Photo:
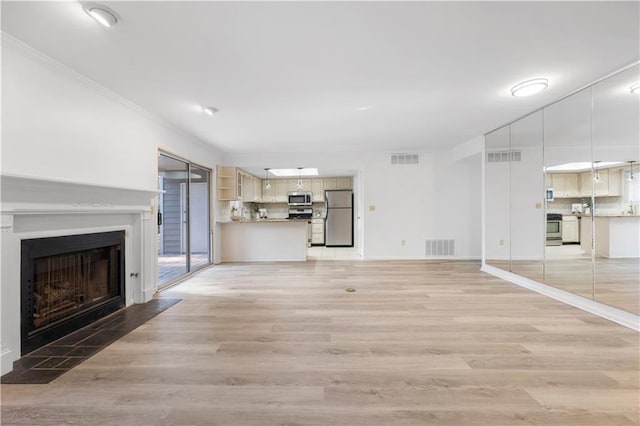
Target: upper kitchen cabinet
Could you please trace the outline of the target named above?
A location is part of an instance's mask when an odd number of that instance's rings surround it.
[[[262,190],[263,186],[262,181],[260,178],[254,177],[253,182],[253,191],[254,199],[253,197],[254,202],[261,202],[263,201],[262,194]]]
[[[242,185],[243,189],[242,200],[246,202],[250,202],[254,201],[254,191],[253,176],[245,173],[241,173],[242,179]]]
[[[582,196],[580,188],[579,177],[577,173],[551,173],[547,175],[547,187],[553,188],[555,198],[574,198]]]
[[[218,200],[225,201],[234,201],[239,199],[241,191],[241,178],[237,168],[234,167],[218,166],[217,183]]]
[[[325,202],[324,189],[325,191],[324,184],[324,179],[311,179],[311,187],[313,202]]]
[[[585,172],[580,174],[581,190],[581,196],[590,196],[592,190],[595,197],[610,196],[621,196],[621,173],[619,169],[594,169],[594,172]]]
[[[339,190],[352,189],[352,181],[351,177],[339,177],[335,178],[324,178],[324,190]]]
[[[288,193],[289,191],[288,180],[284,179],[280,179],[276,180],[273,180],[271,185],[275,187],[275,202],[282,203],[286,203],[288,200]]]

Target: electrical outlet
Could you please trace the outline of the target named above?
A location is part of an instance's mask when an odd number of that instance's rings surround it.
[[[370,212],[375,212],[376,210],[376,206],[374,205],[368,205],[370,206],[368,208]]]
[[[538,202],[535,204],[535,208],[537,209],[541,209],[542,207],[542,203]]]
[[[499,240],[499,244],[500,246],[504,246],[504,240]]]
[[[405,246],[406,244],[406,240],[401,240],[401,246]]]

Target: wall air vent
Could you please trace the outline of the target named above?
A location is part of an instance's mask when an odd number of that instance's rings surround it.
[[[511,161],[516,162],[521,162],[521,151],[497,151],[495,152],[487,152],[487,163],[496,162],[507,162]]]
[[[419,154],[401,153],[396,153],[391,155],[391,165],[404,165],[419,164]]]
[[[426,256],[455,256],[455,240],[426,240]]]

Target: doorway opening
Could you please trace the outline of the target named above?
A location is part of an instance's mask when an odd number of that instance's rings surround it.
[[[210,170],[161,152],[158,159],[158,188],[161,192],[158,201],[158,280],[159,286],[165,286],[180,279],[190,273],[211,264],[210,186]]]

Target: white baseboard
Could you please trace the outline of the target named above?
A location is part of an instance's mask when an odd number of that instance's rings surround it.
[[[640,316],[625,311],[557,288],[544,284],[495,267],[484,264],[480,270],[520,286],[531,290],[580,309],[617,323],[633,330],[640,332]]]

